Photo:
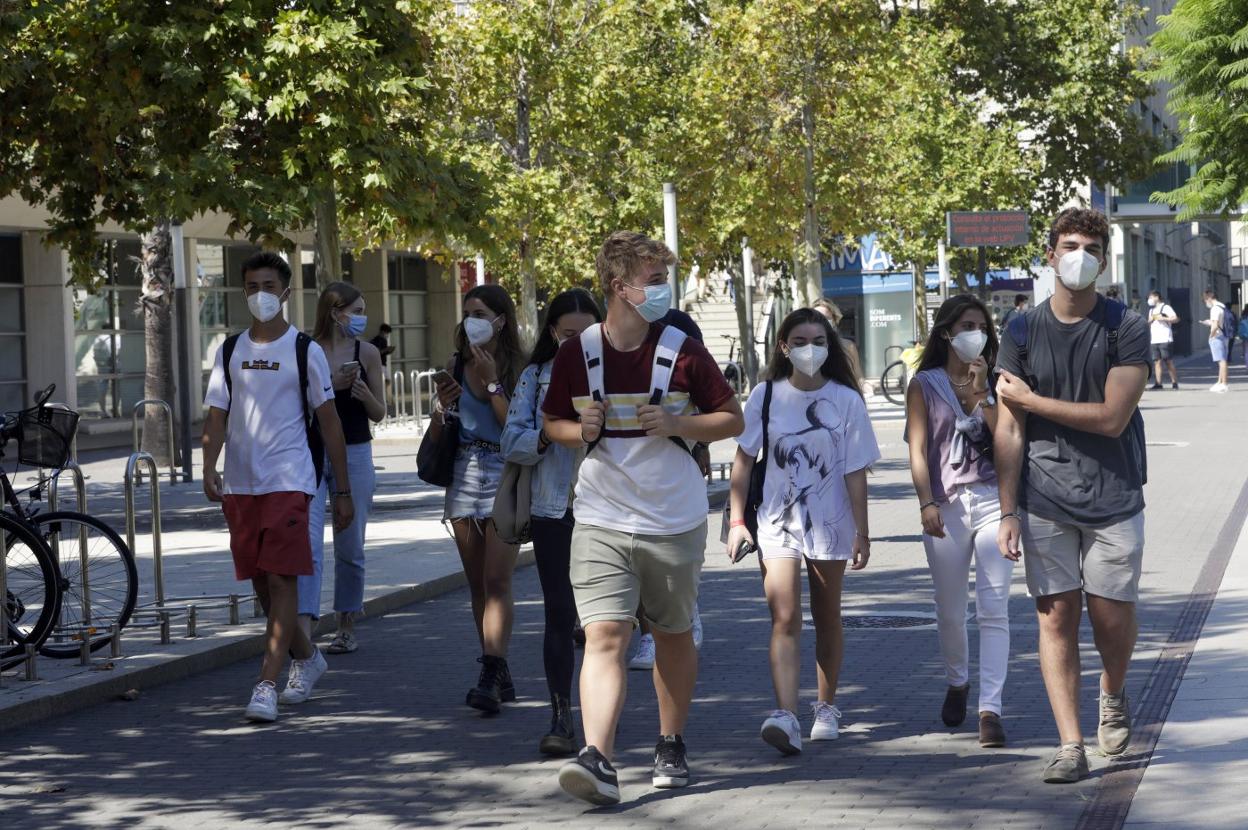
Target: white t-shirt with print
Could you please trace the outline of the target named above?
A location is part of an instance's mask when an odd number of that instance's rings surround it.
[[[1173,342],[1174,338],[1172,324],[1162,319],[1156,319],[1150,321],[1150,344],[1165,344]],[[1169,317],[1176,316],[1174,310],[1169,304],[1160,303],[1150,308],[1150,316]]]
[[[316,478],[307,441],[296,352],[297,331],[292,325],[280,339],[266,343],[254,343],[246,331],[239,336],[231,359],[232,401],[222,364],[222,349],[217,351],[204,404],[228,412],[223,478],[225,494],[254,495],[281,492],[316,493]],[[330,371],[322,348],[313,341],[308,349],[308,406],[311,411],[334,398]]]
[[[865,404],[858,392],[830,380],[814,392],[799,391],[786,379],[773,383],[768,430],[770,443],[762,502],[758,514],[758,545],[762,551],[779,548],[794,550],[811,559],[846,559],[851,557],[856,528],[844,475],[864,469],[881,457]],[[757,456],[763,445],[762,410],[766,384],[759,384],[752,392],[745,408],[745,430],[737,440],[744,453]]]

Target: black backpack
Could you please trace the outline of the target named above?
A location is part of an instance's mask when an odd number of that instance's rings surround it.
[[[309,385],[308,354],[312,338],[303,332],[296,332],[296,356],[299,375],[305,431],[311,459],[315,472],[316,484],[319,489],[323,477],[324,447],[323,441],[313,414],[308,405],[307,394]],[[236,333],[225,340],[222,347],[222,361],[227,389],[232,397],[231,359],[241,333]]]
[[[1121,302],[1098,296],[1097,303],[1089,319],[1099,320],[1107,330],[1108,355],[1111,368],[1119,363],[1118,343],[1119,331],[1127,309]],[[1037,381],[1029,366],[1027,339],[1027,314],[1017,314],[1009,320],[1007,329],[1017,346],[1017,353],[1024,380],[1034,390],[1037,386]],[[1147,459],[1144,420],[1137,406],[1125,431],[1132,455],[1141,471],[1142,483],[1147,483]]]

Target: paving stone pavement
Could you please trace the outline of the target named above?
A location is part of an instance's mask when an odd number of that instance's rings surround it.
[[[542,759],[535,747],[549,719],[541,662],[541,594],[532,568],[518,574],[516,626],[511,661],[521,699],[497,718],[482,718],[463,705],[463,694],[475,677],[477,647],[463,590],[361,624],[361,651],[329,660],[331,668],[308,704],[285,712],[276,726],[256,727],[240,721],[257,665],[247,662],[150,691],[134,702],[116,702],[0,734],[0,827],[9,828],[130,827],[597,827],[1071,828],[1094,793],[1108,761],[1093,756],[1094,776],[1079,785],[1057,787],[1039,782],[1040,768],[1057,743],[1036,661],[1036,625],[1018,567],[1012,596],[1013,660],[1004,698],[1008,749],[980,750],[971,723],[952,731],[939,723],[943,681],[934,629],[848,629],[839,705],[845,714],[841,741],[808,745],[803,755],[785,759],[757,739],[758,726],[773,704],[767,668],[768,614],[754,567],[728,564],[718,543],[711,543],[700,602],[706,631],[697,695],[687,735],[695,784],[685,791],[652,791],[648,774],[657,727],[653,689],[645,673],[632,673],[617,758],[625,803],[594,811],[561,795],[554,777],[559,762]],[[1239,369],[1230,395],[1212,396],[1195,380],[1186,391],[1149,393],[1144,403],[1150,446],[1149,509],[1138,648],[1127,686],[1138,695],[1241,488],[1248,454],[1239,438],[1248,388]],[[930,589],[899,423],[876,425],[884,456],[871,477],[873,560],[868,570],[846,576],[846,612],[931,612]],[[1085,625],[1083,720],[1088,736],[1095,733],[1096,660]],[[804,703],[814,696],[813,636],[804,636]]]

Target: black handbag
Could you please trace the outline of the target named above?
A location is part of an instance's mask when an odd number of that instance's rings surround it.
[[[435,433],[432,429],[425,432],[417,452],[417,474],[421,480],[432,485],[445,488],[453,483],[455,459],[459,447],[460,431],[460,422],[457,416],[457,406],[453,406],[443,413],[443,425],[434,438]],[[463,362],[459,354],[455,355],[453,379],[463,387]]]
[[[747,529],[757,545],[758,518],[757,513],[762,501],[769,455],[769,415],[772,396],[772,381],[766,381],[761,415],[762,421],[762,445],[761,458],[753,466],[747,492],[743,518]],[[724,504],[721,531],[721,541],[727,543],[731,521],[731,495]]]

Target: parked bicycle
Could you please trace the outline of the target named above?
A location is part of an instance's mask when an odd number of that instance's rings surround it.
[[[888,364],[881,376],[881,391],[890,402],[904,407],[906,393],[910,379],[916,371],[923,354],[923,344],[911,340],[911,345],[904,349],[897,346],[889,347],[886,351],[886,356],[894,350],[900,351],[899,357]]]
[[[742,393],[743,381],[740,365],[736,360],[736,351],[739,337],[727,334],[723,334],[720,336],[729,341],[730,347],[727,363],[722,368],[725,379],[733,390],[738,394]]]
[[[78,511],[39,512],[45,490],[69,461],[79,416],[75,411],[47,403],[56,387],[51,385],[37,395],[35,407],[6,414],[0,430],[0,462],[10,441],[17,440],[19,464],[51,472],[20,492],[27,497],[24,505],[5,470],[0,466],[0,494],[3,498],[0,523],[4,544],[0,570],[0,584],[4,598],[0,645],[0,664],[9,665],[31,644],[46,656],[62,658],[77,656],[84,641],[94,651],[110,643],[113,625],[126,626],[137,601],[138,579],[133,554],[120,536],[101,520]]]

